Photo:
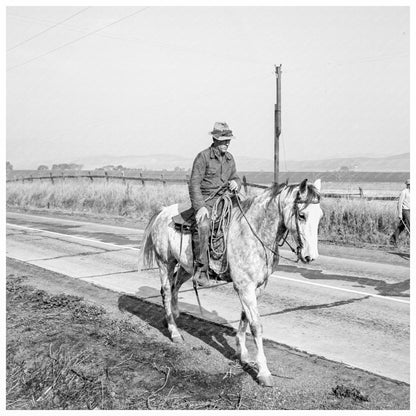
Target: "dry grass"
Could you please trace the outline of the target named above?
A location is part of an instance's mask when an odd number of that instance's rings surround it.
[[[170,185],[164,186],[160,184],[126,184],[115,182],[94,182],[79,180],[75,181],[67,180],[53,184],[49,182],[17,183],[11,183],[7,185],[7,206],[27,209],[34,208],[45,208],[61,210],[67,212],[116,215],[146,221],[163,206],[179,202],[190,202],[186,185]],[[396,203],[392,201],[377,201],[334,199],[327,199],[322,201],[324,216],[321,222],[319,231],[320,239],[342,244],[371,244],[386,245],[397,224]],[[409,236],[403,232],[399,244],[405,247],[409,247]],[[252,189],[249,194],[255,194],[259,190]]]
[[[396,210],[396,203],[393,201],[376,201],[337,199],[327,199],[322,202],[322,208],[324,212],[324,216],[320,224],[319,235],[324,239],[340,243],[352,244],[358,242],[385,245],[389,243],[389,239],[395,228],[398,222]],[[401,237],[401,244],[405,245],[409,245],[409,236],[403,233]]]
[[[164,186],[160,184],[142,186],[137,184],[111,182],[97,181],[92,183],[88,180],[74,181],[67,180],[54,185],[48,182],[18,183],[7,184],[7,205],[23,208],[47,208],[73,212],[116,215],[147,220],[162,207],[178,202],[188,201],[188,194],[185,186],[175,185]]]

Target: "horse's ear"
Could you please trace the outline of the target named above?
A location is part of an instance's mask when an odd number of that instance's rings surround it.
[[[304,179],[301,183],[299,187],[299,194],[304,194],[307,189],[307,183],[308,179]]]
[[[318,191],[319,193],[321,189],[321,179],[317,179],[317,181],[316,179],[313,185],[314,185],[314,186]]]

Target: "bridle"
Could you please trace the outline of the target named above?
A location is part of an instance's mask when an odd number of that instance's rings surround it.
[[[287,238],[289,231],[287,228],[285,235],[279,240],[282,242],[277,245],[282,246],[285,242],[289,246],[293,253],[295,253],[297,257],[297,262],[302,258],[301,254],[301,250],[305,247],[301,236],[300,227],[300,215],[304,209],[305,209],[311,204],[320,204],[320,196],[319,194],[314,198],[310,201],[301,199],[299,189],[293,203],[293,216],[295,217],[296,235],[296,241],[297,245],[296,250],[291,246],[287,240]],[[305,205],[301,210],[298,206],[303,204]]]
[[[287,240],[289,231],[287,228],[283,237],[279,238],[278,239],[279,227],[278,228],[275,241],[275,247],[277,246],[281,247],[285,243],[289,246],[292,251],[297,257],[297,262],[302,258],[301,251],[304,246],[301,236],[299,223],[300,219],[300,214],[310,203],[316,204],[320,203],[320,197],[319,193],[314,199],[310,201],[301,199],[299,189],[293,203],[293,214],[295,217],[295,221],[297,234],[296,238],[297,246],[296,250],[291,246]],[[237,204],[250,229],[254,235],[260,242],[265,250],[266,248],[275,255],[279,256],[278,252],[267,245],[262,241],[260,237],[253,228],[245,215],[244,210],[242,209],[238,196],[237,199]],[[305,206],[300,210],[298,206],[305,203]],[[267,254],[266,256],[266,262],[267,260]]]

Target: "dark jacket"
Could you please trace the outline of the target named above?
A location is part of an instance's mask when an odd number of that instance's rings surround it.
[[[221,161],[219,150],[211,146],[198,154],[194,161],[191,175],[189,183],[189,192],[192,206],[196,212],[203,206],[212,206],[216,198],[205,203],[205,199],[220,187],[234,179],[241,188],[241,181],[237,174],[235,162],[233,156],[228,152],[224,153]],[[216,195],[217,197],[224,193],[225,189]]]

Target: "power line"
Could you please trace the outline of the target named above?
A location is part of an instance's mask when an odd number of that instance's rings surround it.
[[[149,42],[146,38],[146,40],[134,37],[130,38],[115,35],[99,34],[99,36],[110,39],[132,42],[138,42],[153,45],[164,48],[169,49],[173,48],[185,53],[204,55],[214,55],[212,53],[189,47],[173,44],[166,42]],[[409,56],[409,53],[402,52],[404,53],[385,55],[379,55],[363,57],[350,60],[336,61],[326,63],[326,69],[330,69],[335,70],[342,66],[358,64],[363,64],[387,60]],[[261,60],[244,57],[225,55],[220,56],[215,52],[215,58],[225,60],[223,61],[242,62],[257,65],[271,65],[272,61]],[[285,68],[285,73],[293,73],[309,71],[314,68],[309,65],[308,66],[288,67]],[[9,15],[17,17],[22,19],[46,23],[47,21],[38,19],[30,18],[10,13]],[[74,26],[63,25],[70,30],[83,33],[79,27],[74,29]],[[85,35],[88,36],[104,29],[105,27]],[[318,70],[322,70],[322,64],[321,62]],[[14,68],[15,67],[11,67],[6,70]],[[115,22],[109,25],[111,25],[118,22]]]
[[[139,10],[124,17],[104,26],[100,28],[90,32],[76,39],[59,46],[43,54],[39,55],[24,62],[13,66],[6,69],[6,71],[9,71],[27,64],[41,58],[46,56],[58,50],[67,46],[75,43],[83,39],[96,33],[109,27],[135,15],[144,11],[149,8],[148,6]]]
[[[27,39],[20,42],[7,50],[7,52],[8,52],[32,40],[41,35],[58,26],[66,22],[76,16],[82,13],[91,7],[86,7],[81,10],[65,19],[53,25],[38,33]]]
[[[221,59],[225,61],[240,62],[258,65],[266,65],[270,63],[266,60],[262,61],[246,57],[231,56],[227,54],[219,55],[217,51],[216,53],[202,50],[187,46],[179,45],[172,43],[160,41],[150,41],[146,39],[134,37],[126,37],[114,35],[102,34],[98,34],[98,36],[110,39],[132,42],[144,43],[148,45],[155,46],[169,50],[174,49],[178,50],[183,53],[188,53],[194,55],[211,55],[215,57],[215,59]],[[22,19],[46,23],[44,22],[51,23],[43,20],[25,17],[14,14],[8,14],[10,15]],[[83,33],[82,28],[68,25],[64,25],[64,27],[70,30]]]

